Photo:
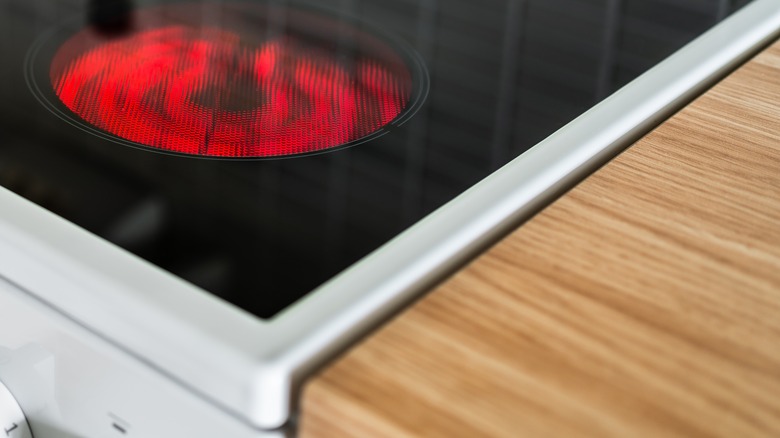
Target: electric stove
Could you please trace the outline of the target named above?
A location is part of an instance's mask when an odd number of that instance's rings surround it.
[[[615,0],[419,1],[334,0],[318,1],[4,0],[0,12],[0,204],[0,382],[0,424],[9,436],[273,436],[293,433],[297,394],[305,377],[611,157],[774,37],[780,27],[780,0],[718,1]]]

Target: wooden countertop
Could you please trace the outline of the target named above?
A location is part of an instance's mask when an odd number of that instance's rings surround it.
[[[779,42],[705,94],[332,365],[308,384],[304,392],[300,433],[302,437],[655,436],[780,436],[780,46]]]

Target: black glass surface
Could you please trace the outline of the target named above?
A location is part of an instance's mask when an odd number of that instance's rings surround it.
[[[328,0],[310,4],[276,1],[273,5],[311,8],[360,26],[402,46],[421,60],[429,81],[417,75],[415,86],[424,86],[427,96],[410,119],[365,142],[315,155],[259,160],[218,160],[166,154],[128,145],[55,115],[56,102],[40,103],[52,93],[38,66],[47,62],[45,51],[33,57],[30,50],[43,38],[65,38],[84,26],[95,26],[112,39],[132,30],[132,11],[166,3],[162,1],[3,0],[0,11],[0,184],[103,238],[260,317],[268,319],[518,155],[722,19],[747,1],[709,0],[599,0],[436,1]],[[209,21],[218,20],[221,2],[193,2],[192,7],[209,11]],[[269,26],[284,24],[284,14],[275,14]]]

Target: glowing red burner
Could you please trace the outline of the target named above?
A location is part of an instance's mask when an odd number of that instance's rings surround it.
[[[94,43],[97,37],[88,30],[74,36],[63,45],[55,56],[50,73],[54,90],[64,105],[88,123],[125,140],[167,151],[213,157],[274,157],[320,151],[353,142],[376,132],[397,117],[408,106],[412,87],[411,75],[403,62],[358,53],[346,58],[334,49],[335,44],[317,44],[289,33],[258,43],[229,28],[177,23],[137,29],[128,35]]]

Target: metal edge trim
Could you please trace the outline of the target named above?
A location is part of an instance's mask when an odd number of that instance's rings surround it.
[[[710,30],[561,129],[330,281],[299,303],[288,309],[274,321],[283,334],[295,332],[294,337],[284,337],[288,348],[280,349],[277,361],[282,368],[292,371],[290,413],[296,408],[305,378],[365,335],[369,331],[401,310],[427,288],[437,283],[571,188],[737,67],[780,35],[780,0],[757,0]],[[305,326],[290,326],[305,320]]]

